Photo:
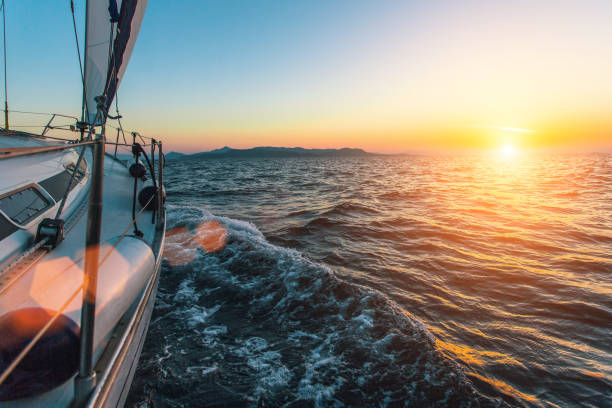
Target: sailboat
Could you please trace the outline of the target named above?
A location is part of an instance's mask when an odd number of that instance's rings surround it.
[[[147,5],[147,0],[88,0],[86,7],[84,67],[82,71],[83,99],[81,117],[65,128],[54,125],[60,116],[53,114],[41,134],[10,130],[7,106],[5,127],[0,129],[0,407],[116,407],[124,404],[145,338],[155,299],[163,250],[165,227],[163,180],[164,159],[161,142],[135,133],[124,132],[120,125],[120,115],[112,116],[109,111],[129,61]],[[110,135],[114,119],[119,123],[115,141]],[[116,152],[128,149],[128,160]],[[69,137],[55,136],[62,129]]]

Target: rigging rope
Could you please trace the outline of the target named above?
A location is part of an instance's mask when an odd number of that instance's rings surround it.
[[[6,1],[2,0],[2,6],[1,4],[3,15],[3,28],[4,62],[4,80],[5,102],[5,129],[9,131],[8,112],[7,77],[7,64],[6,41],[6,23],[5,2]]]
[[[125,137],[125,134],[121,121],[122,116],[120,115],[118,107],[118,92],[116,92],[115,95],[115,106],[117,115],[116,116],[119,127],[117,130],[121,132],[124,141],[127,145],[127,141]],[[118,143],[118,139],[117,137],[117,141]]]
[[[12,109],[8,111],[14,113],[30,114],[35,115],[47,115],[45,116],[52,115],[56,115],[56,116],[68,118],[78,120],[78,118],[74,116],[61,114],[57,113],[47,112],[40,112],[28,111],[14,110]]]
[[[74,31],[75,35],[76,46],[79,64],[80,71],[83,87],[84,100],[87,101],[86,87],[83,69],[83,64],[81,58],[78,36],[78,31],[76,26],[76,22],[74,8],[74,2],[75,1],[71,0],[70,3],[71,10],[73,22]],[[88,107],[86,101],[85,103],[85,109],[87,117],[89,117]]]
[[[83,159],[87,146],[84,146],[81,151],[78,158],[73,170],[68,184],[64,194],[63,195],[58,209],[55,216],[55,220],[59,220],[67,199],[68,195],[71,191],[72,185],[76,176],[77,172],[82,172],[80,165]]]
[[[25,357],[52,325],[68,307],[72,301],[81,291],[85,283],[82,283],[72,294],[66,301],[55,313],[50,319],[22,350],[0,376],[0,385],[4,382],[17,366]]]

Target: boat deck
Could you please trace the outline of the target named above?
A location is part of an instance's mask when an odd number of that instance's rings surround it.
[[[99,300],[96,305],[96,314],[114,317],[96,319],[96,330],[94,341],[96,347],[95,362],[102,356],[110,339],[120,337],[122,333],[117,333],[117,313],[126,314],[127,308],[133,312],[143,294],[156,288],[156,280],[163,244],[163,230],[156,228],[156,219],[152,220],[152,211],[142,211],[136,196],[137,227],[142,233],[141,237],[135,236],[132,215],[134,180],[124,162],[106,155],[104,162],[103,203],[100,257],[101,264],[98,281]],[[63,314],[78,324],[80,320],[84,279],[85,238],[87,225],[88,190],[89,178],[87,178],[87,188],[73,198],[71,207],[64,212],[71,212],[72,225],[64,240],[54,249],[35,259],[18,262],[3,272],[16,274],[16,278],[0,282],[0,316],[12,310],[28,308],[40,308],[52,311],[64,310]],[[69,405],[73,397],[74,386],[72,379],[56,389],[36,397],[20,400],[0,402],[0,407],[21,406],[49,406],[49,401],[58,406]],[[12,147],[18,144],[6,136],[0,146]],[[32,156],[2,161],[7,162],[41,160]],[[150,183],[139,180],[137,192]],[[85,158],[91,168],[91,153],[88,148]],[[146,334],[147,319],[144,328],[140,327],[139,337]],[[151,309],[155,293],[154,289],[152,299],[147,301]],[[40,141],[34,140],[31,145],[40,145]],[[114,247],[120,239],[122,245]],[[129,325],[124,321],[124,330]],[[109,327],[100,330],[105,324]]]

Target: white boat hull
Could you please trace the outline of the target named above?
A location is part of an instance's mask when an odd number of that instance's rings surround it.
[[[94,407],[121,407],[126,399],[146,334],[156,296],[165,230],[165,219],[158,220],[148,211],[140,212],[140,205],[136,204],[138,213],[143,214],[137,221],[139,236],[134,235],[135,227],[132,217],[133,188],[134,179],[123,162],[107,157],[104,166],[104,189],[100,256],[93,342],[96,385],[86,405]],[[86,203],[89,180],[88,174],[68,197],[69,204],[62,213],[72,215],[70,229],[64,241],[51,251],[39,251],[19,258],[17,248],[22,251],[33,243],[37,222],[60,206],[47,190],[36,183],[38,175],[32,173],[35,188],[49,203],[45,213],[24,226],[17,225],[18,230],[5,240],[4,265],[13,262],[0,276],[0,324],[10,320],[5,317],[22,312],[53,311],[63,310],[61,317],[71,324],[63,329],[77,334],[80,321],[84,279],[85,233],[88,218],[79,210]],[[46,392],[6,399],[0,400],[0,408],[9,407],[71,406],[74,398],[74,375],[62,384]],[[50,161],[57,160],[60,166],[65,166],[66,154],[48,155]],[[11,191],[21,186],[10,186],[3,189]],[[79,351],[70,349],[70,358]],[[145,186],[139,180],[138,191]],[[74,154],[69,152],[68,157],[74,161]],[[0,241],[0,264],[3,249]],[[86,155],[87,162],[91,163],[91,155]],[[31,179],[21,181],[32,184]]]

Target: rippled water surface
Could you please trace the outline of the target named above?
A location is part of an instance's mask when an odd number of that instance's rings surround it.
[[[166,180],[169,201],[167,246],[156,307],[128,406],[524,406],[612,406],[612,155],[585,155],[581,156],[528,156],[509,159],[477,157],[378,156],[355,158],[326,158],[169,161]]]

